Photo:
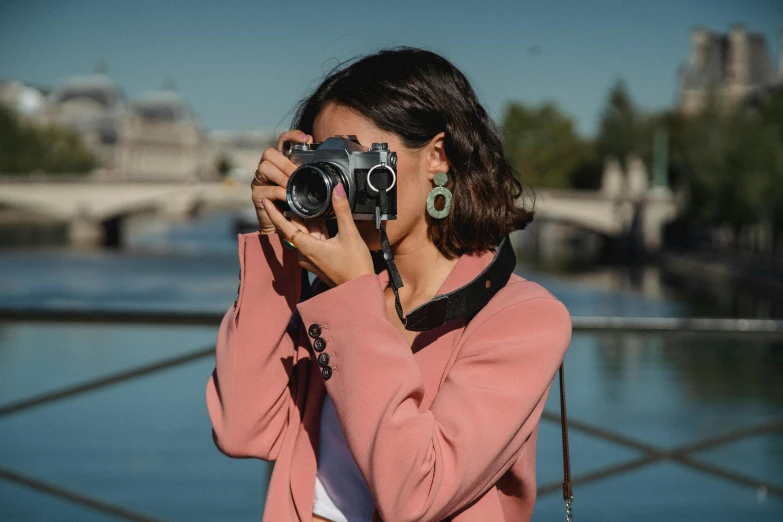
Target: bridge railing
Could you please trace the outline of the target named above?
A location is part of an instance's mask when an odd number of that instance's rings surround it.
[[[750,427],[729,431],[672,449],[659,447],[598,425],[571,418],[568,428],[615,445],[641,453],[639,457],[571,478],[575,487],[665,461],[669,461],[744,486],[749,486],[779,497],[783,497],[783,487],[767,481],[693,458],[694,453],[764,434],[783,431],[783,418],[775,418]],[[711,336],[783,340],[783,319],[608,317],[572,316],[573,333],[651,333],[667,335]],[[0,308],[0,322],[62,323],[103,325],[110,324],[160,326],[217,327],[225,313],[201,312],[154,312],[127,310],[59,310]],[[0,418],[175,367],[197,360],[214,356],[215,346],[200,347],[185,354],[103,376],[71,386],[0,405]],[[142,521],[158,520],[145,514],[0,466],[0,479],[125,520]],[[562,482],[538,484],[538,494],[542,496],[562,492]],[[559,425],[559,412],[544,411],[541,420]]]

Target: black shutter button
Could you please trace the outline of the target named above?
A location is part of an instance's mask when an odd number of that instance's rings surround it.
[[[327,367],[329,363],[329,355],[326,353],[321,353],[318,357],[318,361],[321,366],[323,367]]]
[[[331,367],[327,366],[323,368],[322,369],[322,375],[324,379],[324,380],[328,380],[332,375],[332,371]]]
[[[311,337],[314,338],[318,337],[321,333],[321,329],[319,325],[317,324],[311,324],[309,328],[308,332]]]
[[[316,352],[321,352],[325,349],[326,343],[326,341],[322,338],[319,337],[315,339],[313,343],[313,347]]]

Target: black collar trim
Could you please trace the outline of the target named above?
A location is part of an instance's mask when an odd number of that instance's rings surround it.
[[[465,316],[473,316],[485,306],[491,299],[508,281],[516,265],[516,258],[509,237],[507,235],[501,242],[493,260],[481,273],[468,283],[446,294],[441,294],[410,311],[405,317],[405,329],[412,331],[424,331],[434,329],[458,317]],[[382,252],[372,252],[376,274],[387,267]]]

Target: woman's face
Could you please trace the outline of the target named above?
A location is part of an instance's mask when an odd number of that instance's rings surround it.
[[[388,144],[389,150],[397,153],[398,160],[397,171],[397,219],[383,222],[391,245],[413,233],[426,239],[426,197],[433,185],[431,181],[434,175],[428,172],[426,154],[405,148],[397,135],[377,128],[371,121],[356,111],[334,103],[329,103],[318,113],[313,126],[313,140],[318,143],[336,135],[355,135],[362,146],[368,149],[372,143],[384,142]],[[365,242],[370,250],[381,250],[380,233],[376,230],[372,220],[355,220],[356,226]]]

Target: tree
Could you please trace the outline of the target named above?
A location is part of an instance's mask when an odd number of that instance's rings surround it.
[[[649,141],[643,119],[638,113],[624,84],[621,80],[616,82],[611,90],[602,115],[596,143],[597,152],[601,158],[614,157],[620,162],[623,168],[627,167],[626,162],[629,154],[634,153],[644,157],[649,155]]]
[[[227,156],[223,154],[218,159],[216,166],[216,168],[221,178],[225,178],[233,166],[230,160]]]
[[[38,127],[26,124],[20,120],[12,110],[0,104],[0,173],[27,173],[38,170],[50,173],[81,173],[91,171],[95,166],[97,161],[74,131],[56,126]]]
[[[501,126],[507,156],[513,167],[533,186],[560,187],[571,187],[584,165],[591,157],[591,146],[576,134],[573,120],[561,113],[554,103],[546,103],[538,107],[529,108],[519,103],[511,103],[506,107]],[[580,179],[582,183],[590,183],[583,179],[590,173],[583,170]]]
[[[771,166],[764,191],[765,220],[769,226],[773,242],[773,250],[776,255],[778,243],[777,238],[783,231],[783,183],[780,182],[783,178],[783,88],[777,88],[768,99],[761,103],[758,116],[764,137],[768,144],[770,157],[769,161]]]
[[[770,224],[773,228],[783,224],[783,192],[779,180],[783,179],[783,142],[780,131],[783,126],[778,122],[783,114],[779,109],[777,100],[773,100],[755,112],[743,107],[734,108],[720,107],[715,99],[711,99],[697,116],[689,117],[670,113],[658,119],[667,126],[672,143],[672,166],[690,195],[686,212],[690,219],[716,227],[730,226],[735,240],[743,228],[764,223]]]

